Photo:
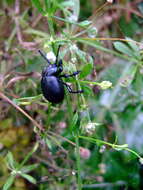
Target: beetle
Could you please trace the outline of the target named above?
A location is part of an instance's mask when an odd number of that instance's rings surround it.
[[[67,75],[69,74],[61,74],[63,70],[63,63],[61,59],[58,61],[59,52],[60,48],[60,46],[59,46],[57,51],[56,60],[54,64],[51,64],[51,63],[45,55],[41,50],[38,50],[41,56],[45,59],[48,64],[43,70],[42,72],[41,87],[43,95],[49,102],[57,104],[62,102],[64,98],[65,93],[64,89],[64,85],[66,87],[70,94],[71,93],[81,93],[84,91],[82,90],[73,91],[72,89],[67,83],[63,82],[62,77],[66,78],[73,77],[79,74],[80,72],[81,71],[72,72],[74,73]]]

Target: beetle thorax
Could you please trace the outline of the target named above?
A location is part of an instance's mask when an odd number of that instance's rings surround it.
[[[44,69],[42,73],[42,75],[43,77],[48,76],[57,75],[58,70],[57,65],[53,64],[52,64],[48,66],[44,68]]]

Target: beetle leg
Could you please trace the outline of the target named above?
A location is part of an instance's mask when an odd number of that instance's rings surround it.
[[[63,68],[62,64],[63,64],[62,60],[59,60],[57,67],[58,67],[59,72],[60,74],[63,70]]]
[[[81,71],[77,71],[73,73],[68,75],[69,74],[65,74],[58,76],[61,77],[67,78],[72,77],[78,75],[80,72]]]
[[[71,87],[69,87],[71,86],[67,84],[63,82],[62,82],[66,87],[70,94],[71,93],[83,93],[83,90],[81,90],[73,91]]]

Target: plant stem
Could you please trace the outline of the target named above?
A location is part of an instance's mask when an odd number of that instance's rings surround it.
[[[24,166],[25,163],[30,159],[34,152],[38,149],[39,145],[40,144],[36,143],[35,144],[32,150],[26,155],[24,159],[19,166],[19,169],[23,168],[21,167]]]
[[[75,136],[76,144],[76,155],[77,169],[77,176],[78,174],[77,178],[78,186],[78,190],[82,190],[82,187],[81,174],[80,159],[80,150],[79,143],[79,139],[78,135]]]
[[[72,134],[72,130],[73,126],[70,124],[72,123],[71,120],[72,122],[71,118],[73,118],[73,112],[72,107],[70,101],[71,103],[70,98],[66,93],[66,99],[67,105],[69,116],[68,118],[70,131]]]
[[[44,131],[44,128],[38,123],[36,122],[38,121],[36,121],[28,114],[21,108],[17,105],[11,100],[0,91],[0,97],[10,104],[14,107],[29,119],[36,127],[40,129],[40,131]]]

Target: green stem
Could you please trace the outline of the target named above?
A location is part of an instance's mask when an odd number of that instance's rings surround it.
[[[70,99],[70,97],[66,95],[67,107],[69,115],[69,119],[68,117],[69,123],[69,127],[72,134],[72,130],[73,126],[70,124],[72,123],[71,120],[72,122],[71,118],[73,118],[73,114],[72,107],[70,101],[69,97]]]
[[[76,157],[77,167],[77,171],[78,177],[77,178],[78,186],[78,190],[82,190],[82,187],[81,174],[80,159],[80,150],[79,143],[79,139],[78,135],[75,136],[76,144]]]
[[[48,117],[46,123],[46,129],[48,130],[50,124],[51,118],[51,114],[52,104],[50,102],[48,105]]]
[[[113,144],[99,139],[82,136],[79,136],[79,138],[84,139],[91,142],[95,143],[99,143],[100,145],[104,144],[109,146],[116,150],[125,150],[132,153],[133,154],[140,159],[142,159],[142,157],[136,152],[128,148],[128,144],[119,145],[117,144]]]
[[[33,148],[32,151],[27,154],[24,159],[19,166],[18,169],[21,169],[24,165],[31,157],[36,150],[37,150],[39,145],[37,144],[39,143],[36,143]]]
[[[48,0],[44,0],[45,4],[45,10],[47,13],[49,9],[49,5]]]
[[[53,18],[50,16],[52,15],[48,14],[48,19],[47,17],[48,21],[49,31],[52,39],[50,40],[54,39],[55,35],[53,23]],[[51,3],[52,4],[51,2],[53,1],[50,0],[49,3],[45,2],[46,6],[46,9],[48,9],[48,12],[50,13],[50,9],[52,9],[51,5],[52,7]],[[53,46],[54,51],[55,53],[55,50]]]
[[[53,39],[54,37],[54,33],[55,35],[54,31],[52,18],[50,16],[48,19],[48,23],[50,34],[52,37]]]

